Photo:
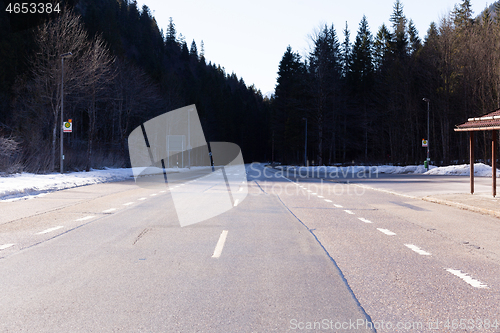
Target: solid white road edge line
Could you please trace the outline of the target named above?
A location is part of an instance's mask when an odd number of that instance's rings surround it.
[[[43,234],[51,232],[57,230],[61,228],[63,228],[63,226],[58,226],[56,227],[50,228],[45,230],[38,233],[36,234]]]
[[[5,245],[0,245],[0,250],[3,250],[8,248],[16,244],[3,244]]]
[[[227,236],[228,232],[227,230],[223,230],[220,236],[214,251],[212,258],[219,258],[222,252]]]
[[[376,229],[383,233],[387,235],[392,236],[396,235],[397,234],[387,229],[378,228]]]
[[[428,252],[427,252],[412,244],[403,244],[407,247],[417,253],[421,255],[425,255],[429,256],[432,254]]]
[[[489,287],[485,284],[469,276],[465,273],[461,272],[460,270],[446,269],[446,270],[454,275],[459,277],[467,283],[476,288],[487,288]]]
[[[81,218],[74,221],[83,221],[91,219],[95,217],[96,216],[88,216]]]

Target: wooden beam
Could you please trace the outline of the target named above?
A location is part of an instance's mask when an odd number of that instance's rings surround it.
[[[470,142],[470,184],[471,194],[474,194],[474,132],[470,132],[469,140]]]
[[[496,195],[496,161],[497,141],[497,130],[493,130],[492,133],[492,192],[494,198]]]

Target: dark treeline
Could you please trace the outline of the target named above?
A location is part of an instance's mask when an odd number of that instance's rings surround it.
[[[129,133],[143,122],[171,110],[195,103],[208,141],[227,141],[239,144],[246,160],[266,159],[270,154],[268,133],[270,103],[264,101],[262,94],[253,86],[249,87],[234,74],[227,74],[223,67],[205,61],[203,41],[199,46],[194,40],[188,44],[182,34],[178,34],[172,18],[166,32],[160,30],[148,7],[138,8],[136,1],[122,0],[83,0],[67,1],[59,13],[29,29],[23,20],[29,16],[9,15],[4,11],[4,2],[0,0],[0,60],[0,172],[30,171],[47,172],[58,170],[61,97],[61,55],[72,51],[73,56],[64,60],[64,118],[73,120],[73,133],[64,133],[65,165],[66,170],[78,170],[108,166],[124,166],[128,165],[127,138]]]
[[[453,132],[454,126],[468,119],[500,108],[500,5],[492,5],[477,17],[473,17],[469,0],[464,0],[455,6],[454,10],[439,22],[430,24],[425,40],[421,40],[413,22],[404,15],[402,3],[398,0],[394,5],[389,26],[382,25],[375,34],[371,34],[367,18],[363,16],[353,40],[347,26],[343,30],[345,38],[341,41],[333,25],[321,27],[311,38],[314,46],[305,59],[288,47],[280,63],[271,119],[271,135],[273,139],[275,159],[284,163],[304,163],[305,118],[308,123],[308,161],[317,165],[352,162],[422,164],[426,156],[426,149],[421,147],[421,140],[427,137],[427,105],[423,98],[430,99],[430,149],[432,162],[438,164],[456,163],[468,159],[468,135]],[[477,149],[486,161],[490,156],[487,133],[480,135]]]

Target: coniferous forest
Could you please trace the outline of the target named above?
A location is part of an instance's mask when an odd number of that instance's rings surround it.
[[[195,103],[208,141],[228,141],[240,145],[246,162],[271,160],[288,164],[304,164],[304,142],[307,122],[307,159],[309,164],[326,165],[353,163],[422,164],[427,154],[420,141],[427,136],[427,107],[430,107],[430,147],[432,164],[464,163],[468,155],[468,136],[452,131],[456,124],[500,108],[500,4],[492,5],[477,16],[473,15],[469,0],[463,0],[444,18],[430,25],[423,40],[399,0],[388,11],[388,23],[372,31],[366,16],[355,28],[330,24],[316,28],[311,36],[312,48],[305,56],[289,47],[285,50],[278,69],[275,95],[268,99],[254,86],[247,87],[243,79],[225,72],[224,67],[206,61],[203,46],[187,40],[176,30],[174,17],[165,31],[161,30],[147,7],[139,8],[134,0],[68,0],[60,13],[30,21],[14,20],[4,10],[7,1],[0,0],[0,139],[0,172],[52,172],[58,168],[61,85],[61,55],[70,51],[74,55],[64,61],[64,117],[73,120],[73,133],[65,135],[65,166],[68,171],[128,165],[127,138],[131,131],[145,121],[171,110]],[[484,132],[476,141],[478,157],[484,160],[491,158],[488,133]]]

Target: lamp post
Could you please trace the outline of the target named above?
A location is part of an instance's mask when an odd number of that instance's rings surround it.
[[[72,56],[72,55],[71,51],[60,56],[61,58],[62,69],[61,80],[61,115],[60,119],[61,123],[60,136],[60,171],[62,174],[64,169],[63,166],[63,162],[64,158],[63,151],[63,133],[64,128],[63,113],[64,107],[63,109],[64,101],[64,59]]]
[[[429,144],[430,139],[429,120],[429,104],[430,100],[427,98],[423,98],[423,101],[427,102],[427,170],[429,170],[430,163]]]
[[[305,118],[302,118],[302,120],[305,120],[305,143],[304,160],[304,166],[307,166],[307,118],[303,117]]]

